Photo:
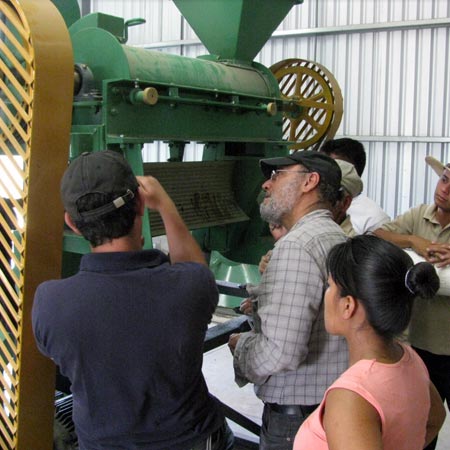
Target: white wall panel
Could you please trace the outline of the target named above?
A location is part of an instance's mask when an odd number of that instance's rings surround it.
[[[450,2],[445,0],[305,0],[303,4],[294,7],[255,59],[267,66],[288,58],[298,58],[314,60],[324,65],[334,74],[342,89],[344,100],[344,117],[337,136],[356,137],[364,143],[368,156],[368,164],[364,177],[366,193],[380,203],[390,215],[394,216],[415,204],[432,201],[437,176],[425,166],[424,158],[428,153],[445,162],[450,161]],[[129,44],[151,47],[158,46],[161,50],[192,57],[207,53],[202,45],[194,44],[198,40],[191,28],[181,16],[171,0],[91,0],[91,10],[118,15],[126,18],[143,17],[148,21],[145,25],[130,29]],[[162,143],[147,145],[143,155],[151,160],[165,160],[168,152]],[[201,154],[201,145],[191,144],[186,149],[186,158],[199,159]]]

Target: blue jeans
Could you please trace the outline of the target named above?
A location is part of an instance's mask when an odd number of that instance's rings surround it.
[[[273,410],[268,404],[265,403],[263,413],[260,440],[260,450],[292,450],[295,437],[299,428],[312,411],[305,412],[299,411],[294,414],[287,414]],[[313,407],[305,407],[310,409]]]
[[[234,445],[234,436],[225,419],[223,425],[219,429],[214,432],[205,440],[194,445],[190,450],[229,450],[233,449]]]

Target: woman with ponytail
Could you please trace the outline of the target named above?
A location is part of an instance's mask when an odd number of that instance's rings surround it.
[[[408,325],[414,300],[417,296],[431,298],[439,288],[439,280],[432,265],[428,263],[413,264],[411,258],[397,246],[374,236],[363,235],[354,238],[333,248],[328,257],[329,286],[325,293],[325,325],[328,333],[345,336],[349,347],[350,367],[326,392],[322,403],[301,427],[295,439],[294,450],[422,450],[437,434],[445,418],[445,411],[438,393],[430,381],[425,365],[413,349],[398,338]]]

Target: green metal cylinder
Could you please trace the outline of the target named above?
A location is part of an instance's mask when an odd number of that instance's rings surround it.
[[[282,101],[277,81],[269,69],[256,62],[219,61],[214,55],[192,58],[123,45],[126,23],[120,18],[97,13],[83,18],[70,28],[75,61],[80,69],[78,75],[89,74],[89,89],[81,89],[86,95],[77,96],[74,106],[73,121],[74,126],[93,126],[88,137],[85,129],[73,129],[88,146],[98,141],[100,147],[110,144],[149,142],[155,140],[175,141],[240,142],[279,142],[281,138],[281,115],[276,104]]]
[[[169,85],[190,87],[221,92],[241,94],[265,97],[279,97],[279,86],[270,71],[264,67],[256,63],[245,65],[212,61],[196,58],[192,58],[137,48],[121,44],[114,35],[103,29],[95,28],[81,29],[72,36],[75,61],[88,65],[93,72],[97,90],[101,90],[101,84],[102,80],[123,79],[129,79]]]

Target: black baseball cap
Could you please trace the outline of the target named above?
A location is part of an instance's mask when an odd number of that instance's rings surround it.
[[[338,164],[329,155],[312,150],[305,150],[301,151],[297,151],[287,156],[282,157],[278,157],[260,160],[260,166],[265,178],[269,179],[273,170],[282,167],[298,164],[302,165],[311,172],[317,172],[324,181],[339,190],[341,186],[341,171]]]
[[[73,220],[83,219],[90,221],[95,220],[104,215],[121,207],[133,198],[139,185],[131,168],[121,154],[115,151],[105,150],[106,151],[85,152],[71,162],[63,176],[61,183],[61,194],[64,207]],[[110,194],[118,195],[113,201],[89,211],[80,212],[77,203],[84,196],[91,193]]]

